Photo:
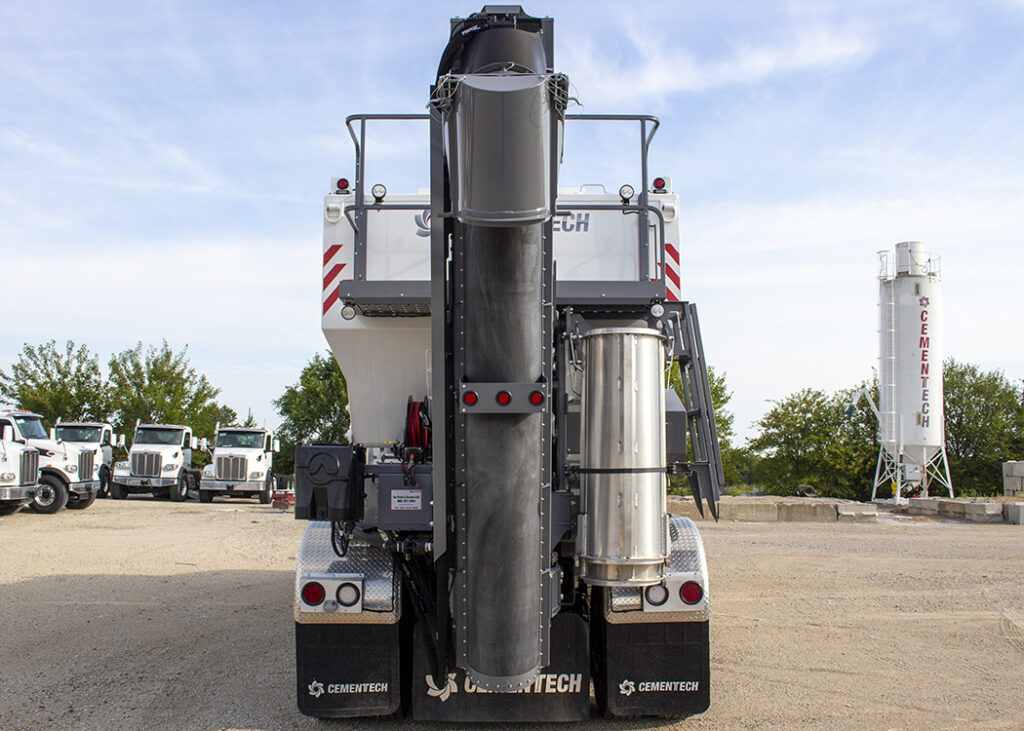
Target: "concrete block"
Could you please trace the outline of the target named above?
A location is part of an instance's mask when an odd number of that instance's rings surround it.
[[[1011,471],[1010,475],[1014,477],[1020,478],[1024,478],[1024,461],[1016,461],[1008,463],[1011,465]]]
[[[737,502],[722,502],[719,507],[721,519],[742,522],[776,522],[778,518],[778,504],[774,502],[735,501]]]
[[[988,523],[999,523],[1003,522],[1003,509],[1001,503],[991,502],[965,503],[965,516],[967,520],[971,522]]]
[[[958,501],[954,499],[940,499],[938,502],[938,515],[946,517],[963,519],[965,515],[965,507],[966,503]]]
[[[803,501],[786,501],[778,505],[778,522],[836,522],[838,514],[835,503],[811,500]]]
[[[872,522],[877,520],[877,506],[873,504],[857,503],[840,503],[836,505],[838,521],[843,522]]]
[[[910,515],[931,515],[933,516],[938,514],[938,500],[934,498],[909,498],[908,503],[908,511]]]
[[[1013,497],[1019,495],[1024,494],[1024,479],[1013,476],[1004,476],[1003,483],[1004,496]]]
[[[1007,523],[1019,525],[1024,525],[1024,502],[1003,503],[1003,520]]]

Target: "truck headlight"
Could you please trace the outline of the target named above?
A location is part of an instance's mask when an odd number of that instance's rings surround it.
[[[250,480],[254,480],[259,479],[263,477],[264,473],[259,471],[252,471],[249,476]]]
[[[162,471],[167,472],[174,471],[178,469],[178,465],[173,463],[164,466]]]
[[[73,464],[71,464],[66,467],[67,472],[72,473],[76,473],[78,469],[77,465]]]
[[[119,461],[114,464],[115,469],[127,470],[129,467],[129,463],[126,461]]]
[[[0,474],[0,480],[5,481],[9,481],[15,479],[15,474],[8,472]]]

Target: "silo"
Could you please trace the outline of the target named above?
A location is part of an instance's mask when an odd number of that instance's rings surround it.
[[[879,431],[880,451],[872,499],[882,485],[888,487],[896,500],[900,500],[905,490],[920,487],[924,496],[935,482],[952,496],[944,436],[943,379],[943,355],[941,325],[941,283],[939,257],[930,256],[921,242],[904,242],[895,245],[894,258],[889,251],[880,251],[880,294]]]

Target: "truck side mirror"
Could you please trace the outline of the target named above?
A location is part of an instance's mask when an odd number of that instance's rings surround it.
[[[56,441],[56,435],[55,428],[51,428],[49,431],[49,437],[51,441]]]
[[[207,437],[202,437],[199,442],[199,449],[202,451],[209,451],[209,443]]]
[[[116,446],[121,448],[125,448],[126,443],[124,434],[119,434],[121,435],[117,435],[117,439]]]
[[[12,441],[13,436],[11,426],[4,424],[0,426],[0,441]]]
[[[195,451],[198,447],[198,441],[197,437],[193,436],[192,436],[190,440],[190,448]]]
[[[272,443],[273,451],[274,452],[276,453],[280,451],[280,440],[276,438],[274,438]]]

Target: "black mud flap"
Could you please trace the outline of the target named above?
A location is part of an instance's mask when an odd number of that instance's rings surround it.
[[[324,718],[378,716],[390,715],[399,711],[402,703],[400,624],[383,625],[369,624],[296,624],[297,706],[306,715]]]
[[[439,688],[430,677],[422,643],[417,641],[413,666],[411,707],[413,718],[420,721],[468,722],[499,722],[508,728],[524,722],[560,721],[578,721],[588,718],[590,713],[590,679],[587,623],[577,614],[562,613],[553,618],[551,630],[552,661],[527,690],[515,693],[490,693],[475,687],[462,670],[449,673],[447,684]]]
[[[705,622],[610,624],[600,616],[595,616],[591,627],[595,697],[599,711],[608,719],[636,716],[688,716],[706,711],[710,703],[709,623]]]

